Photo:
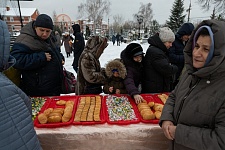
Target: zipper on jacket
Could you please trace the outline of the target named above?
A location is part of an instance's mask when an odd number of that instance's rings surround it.
[[[194,83],[196,84],[192,86],[188,92],[184,97],[183,100],[182,100],[180,105],[178,111],[176,118],[176,120],[177,124],[180,116],[180,112],[181,113],[183,106],[184,102],[189,95],[197,85],[200,81],[200,79],[198,79],[196,83]]]

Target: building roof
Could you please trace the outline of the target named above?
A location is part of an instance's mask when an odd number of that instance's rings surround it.
[[[0,8],[0,11],[1,15],[8,16],[19,16],[19,8],[10,8],[10,10],[8,11],[6,11],[6,8]],[[30,16],[38,9],[36,8],[20,8],[21,12],[21,16]]]

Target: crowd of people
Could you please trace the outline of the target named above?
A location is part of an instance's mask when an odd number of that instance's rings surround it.
[[[193,24],[184,22],[175,35],[169,27],[161,27],[159,32],[152,36],[148,40],[149,46],[145,54],[141,45],[137,43],[131,43],[127,45],[125,49],[121,51],[120,58],[116,58],[108,61],[105,67],[101,66],[99,59],[108,45],[108,40],[106,37],[94,36],[89,37],[86,43],[81,32],[80,26],[76,24],[72,26],[74,33],[74,39],[68,34],[61,39],[58,32],[52,33],[54,25],[52,20],[47,14],[40,14],[35,21],[32,21],[22,28],[21,33],[16,40],[9,55],[9,49],[4,30],[0,30],[1,38],[1,47],[0,56],[4,61],[0,61],[0,71],[2,72],[12,65],[17,69],[21,71],[21,81],[19,87],[15,85],[6,77],[0,72],[0,81],[5,84],[0,89],[1,93],[6,90],[12,93],[6,92],[0,99],[2,103],[6,103],[4,97],[9,99],[12,98],[12,103],[21,101],[23,110],[23,117],[27,119],[10,117],[13,123],[17,122],[22,120],[27,122],[23,124],[29,132],[29,137],[33,139],[28,141],[25,130],[18,130],[14,124],[8,126],[16,129],[8,132],[9,136],[2,133],[0,137],[5,139],[9,143],[11,147],[17,148],[17,145],[12,142],[11,135],[16,134],[23,144],[22,146],[33,149],[41,149],[35,132],[33,128],[30,112],[31,106],[28,96],[58,96],[62,93],[63,66],[65,59],[61,52],[61,47],[63,43],[68,58],[73,51],[74,60],[72,65],[77,74],[77,80],[75,90],[75,95],[96,94],[129,94],[134,100],[137,105],[145,100],[140,94],[147,93],[160,93],[169,92],[169,98],[165,104],[159,124],[162,128],[165,135],[170,141],[170,150],[213,149],[225,149],[225,103],[223,86],[225,81],[225,33],[223,29],[225,28],[225,21],[209,20],[202,21],[195,29]],[[0,27],[5,28],[4,22],[0,21]],[[5,110],[11,112],[7,115],[12,115],[17,111]],[[11,96],[17,94],[17,100]],[[19,105],[14,105],[16,110]],[[0,133],[5,129],[1,128]]]

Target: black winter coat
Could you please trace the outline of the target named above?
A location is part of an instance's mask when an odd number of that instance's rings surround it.
[[[142,74],[143,68],[142,61],[141,63],[137,62],[134,61],[133,58],[129,52],[129,50],[126,50],[126,49],[121,52],[121,59],[122,59],[127,71],[127,75],[124,80],[124,83],[126,87],[126,89],[129,95],[133,96],[132,97],[137,94],[140,94],[141,92],[139,88],[138,90],[140,83],[141,85]]]
[[[169,92],[170,90],[170,86],[172,75],[174,75],[177,71],[178,70],[177,66],[173,65],[170,64],[167,52],[168,50],[160,39],[158,35],[159,34],[153,35],[155,36],[150,37],[148,41],[150,45],[148,49],[147,50],[145,57],[143,61],[144,65],[143,79],[142,86],[142,93],[154,93]]]
[[[74,26],[73,31],[74,29],[74,34],[75,38],[73,46],[74,50],[74,58],[72,66],[75,68],[79,67],[78,66],[78,63],[80,56],[84,49],[85,45],[84,37],[83,36],[81,32],[80,31],[80,26],[76,25],[78,26]]]

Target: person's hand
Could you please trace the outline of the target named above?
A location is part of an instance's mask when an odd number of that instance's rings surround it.
[[[138,104],[142,102],[143,101],[143,97],[140,95],[138,94],[133,96],[135,100],[135,103]]]
[[[116,94],[120,94],[120,90],[118,89],[116,89]]]
[[[51,55],[49,53],[45,53],[45,54],[47,61],[50,61],[51,59]]]
[[[175,136],[176,125],[175,127],[174,124],[170,121],[163,121],[162,126],[162,127],[164,134],[168,139],[173,140],[174,140]]]
[[[175,138],[175,136],[176,126],[172,125],[170,126],[169,127],[169,131],[170,135],[174,140]]]
[[[109,92],[112,93],[113,91],[113,87],[109,87]]]

